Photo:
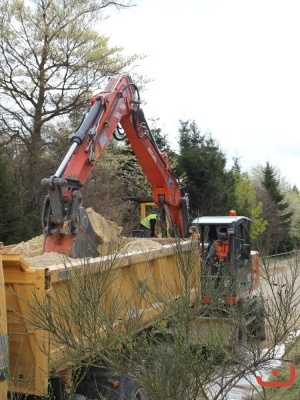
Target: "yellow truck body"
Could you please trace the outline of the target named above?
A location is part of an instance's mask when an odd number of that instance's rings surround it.
[[[1,328],[0,337],[0,399],[6,399],[8,388],[7,378],[8,356],[8,341],[7,324],[6,305],[6,301],[1,301],[0,306],[0,330]],[[5,298],[4,279],[1,255],[0,258],[0,283],[1,299]]]
[[[102,299],[99,304],[99,314],[103,311],[115,318],[114,327],[120,330],[129,321],[139,317],[140,329],[147,328],[162,318],[165,301],[174,301],[182,295],[187,286],[185,280],[188,280],[191,302],[199,300],[200,270],[199,245],[191,240],[171,241],[167,239],[156,239],[161,246],[156,248],[144,248],[128,252],[122,252],[95,258],[72,260],[61,257],[61,261],[53,263],[42,260],[25,259],[18,254],[8,254],[8,247],[1,250],[1,287],[3,292],[1,298],[1,335],[3,343],[0,356],[1,377],[0,386],[1,399],[6,399],[6,392],[44,397],[48,394],[50,376],[59,376],[67,385],[72,369],[72,360],[65,348],[39,322],[44,317],[33,313],[48,309],[51,317],[59,324],[70,324],[70,333],[75,340],[82,334],[79,327],[73,325],[68,321],[61,321],[58,307],[64,307],[71,319],[73,313],[70,309],[72,300],[77,301],[80,308],[80,294],[75,286],[90,276],[90,282],[99,282],[108,271],[113,279],[104,287]],[[142,287],[147,287],[148,292],[153,294],[149,297],[143,296]],[[189,267],[188,274],[182,270]],[[103,335],[107,334],[103,328]]]

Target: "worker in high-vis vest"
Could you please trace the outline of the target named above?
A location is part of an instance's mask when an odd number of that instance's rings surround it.
[[[143,231],[145,235],[145,237],[155,237],[155,227],[157,219],[157,214],[149,214],[149,215],[144,218],[144,219],[140,221],[140,225],[139,229]]]

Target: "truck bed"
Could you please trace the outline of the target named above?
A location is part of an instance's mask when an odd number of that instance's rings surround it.
[[[193,241],[164,239],[156,240],[144,239],[139,244],[120,247],[116,253],[107,247],[103,251],[105,255],[96,258],[70,259],[58,253],[41,254],[32,256],[13,254],[11,247],[2,250],[2,259],[6,296],[9,345],[9,388],[14,392],[41,396],[47,393],[49,375],[66,375],[76,356],[84,358],[87,354],[77,355],[81,348],[88,349],[90,344],[98,347],[97,351],[101,352],[112,329],[119,329],[123,333],[133,321],[138,321],[138,329],[143,330],[161,318],[165,307],[168,301],[173,301],[182,295],[185,288],[182,269],[191,264],[188,276],[191,303],[199,297],[200,269],[200,259],[197,247]],[[65,345],[62,336],[69,329],[70,348]],[[55,329],[61,328],[61,334],[53,334],[51,326]],[[94,316],[92,305],[97,302],[98,310]]]

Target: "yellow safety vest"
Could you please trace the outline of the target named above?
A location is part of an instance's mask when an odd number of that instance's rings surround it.
[[[150,230],[150,220],[155,219],[157,219],[157,215],[155,214],[149,214],[148,216],[143,219],[140,223],[144,228],[145,226],[145,228]]]

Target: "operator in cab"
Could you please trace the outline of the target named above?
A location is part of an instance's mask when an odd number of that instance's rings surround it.
[[[209,252],[209,257],[214,261],[220,263],[222,263],[228,260],[229,252],[229,239],[226,227],[221,227],[217,233],[217,238],[211,246]]]
[[[150,214],[140,221],[140,224],[139,229],[143,231],[145,236],[143,237],[155,237],[155,229],[156,223],[159,218],[157,214],[153,213],[154,214]]]

